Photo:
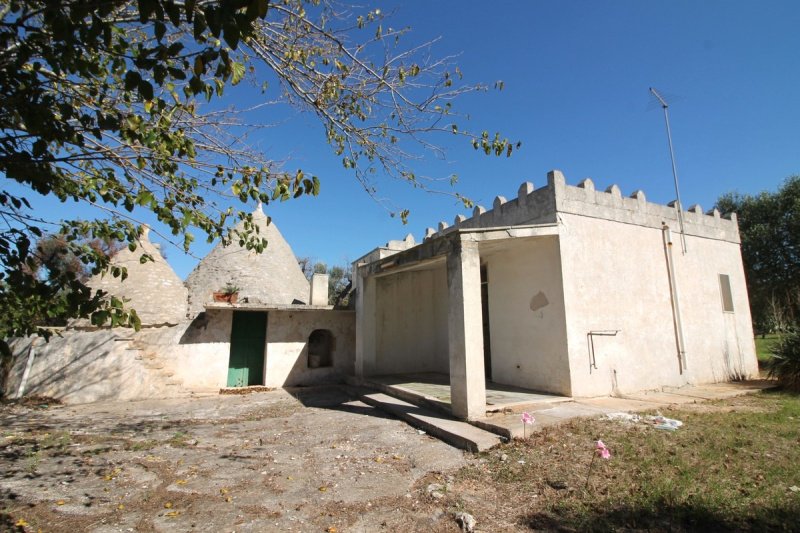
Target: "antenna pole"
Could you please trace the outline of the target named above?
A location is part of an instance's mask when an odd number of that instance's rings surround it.
[[[684,254],[687,253],[687,248],[685,236],[685,232],[682,203],[680,196],[677,171],[672,140],[668,111],[668,104],[656,90],[655,88],[650,87],[650,91],[657,99],[661,105],[664,112],[670,154],[677,202],[676,206],[681,238],[682,250]]]

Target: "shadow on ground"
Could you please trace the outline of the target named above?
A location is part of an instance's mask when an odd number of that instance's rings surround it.
[[[560,511],[556,509],[549,512],[539,512],[527,515],[523,522],[530,529],[536,531],[631,531],[670,532],[714,532],[747,531],[758,532],[771,531],[800,531],[800,503],[781,508],[762,507],[731,514],[718,512],[703,505],[676,505],[661,501],[648,508],[625,506],[608,509],[569,509]]]

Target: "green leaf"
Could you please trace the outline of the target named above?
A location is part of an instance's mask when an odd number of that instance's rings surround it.
[[[157,10],[158,6],[158,0],[138,0],[138,4],[139,18],[140,22],[144,23],[149,21],[152,14]]]
[[[245,66],[242,64],[234,61],[231,65],[232,78],[231,82],[234,86],[238,84],[243,78],[245,74]]]
[[[223,37],[230,48],[235,50],[237,47],[241,36],[240,29],[234,22],[229,22],[223,25]]]
[[[128,71],[125,76],[124,86],[126,91],[132,91],[138,86],[141,81],[141,75],[136,71]]]
[[[154,25],[154,32],[156,39],[160,42],[163,38],[166,32],[166,25],[160,21],[156,21]]]
[[[193,71],[196,76],[201,76],[205,71],[205,64],[202,56],[199,55],[195,57]]]

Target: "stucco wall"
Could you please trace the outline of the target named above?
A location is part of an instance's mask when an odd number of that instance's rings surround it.
[[[559,247],[557,237],[530,239],[514,239],[505,241],[501,249],[481,255],[487,266],[491,348],[492,380],[498,383],[513,385],[530,389],[570,395],[570,377],[566,349],[566,334]]]
[[[376,279],[376,344],[374,374],[384,374],[419,372],[430,372],[449,373],[448,336],[448,299],[446,270],[443,263],[428,269],[401,273]]]
[[[572,214],[562,213],[560,230],[569,354],[574,396],[591,396],[730,379],[734,374],[753,375],[757,370],[749,312],[738,243],[689,235],[687,239],[688,254],[682,255],[679,234],[673,232],[673,256],[686,349],[687,370],[681,375],[679,362],[663,233],[660,229]],[[719,273],[730,275],[736,312],[732,314],[722,312],[718,278]],[[618,330],[617,336],[594,336],[595,368],[590,368],[590,345],[588,332]]]
[[[691,237],[687,238],[688,254],[681,254],[677,238],[673,232],[674,247],[674,260],[686,341],[687,377],[690,382],[697,383],[725,381],[738,377],[758,377],[758,368],[746,284],[739,246],[729,242]],[[729,275],[734,312],[723,312],[718,274]]]
[[[18,392],[21,379],[28,361],[31,343],[34,343],[34,358],[25,389],[25,395],[39,395],[57,398],[69,403],[83,403],[107,400],[123,400],[140,398],[172,396],[181,391],[176,387],[168,385],[166,376],[143,365],[140,351],[130,343],[138,335],[131,330],[120,329],[106,330],[93,331],[66,330],[59,336],[53,336],[47,344],[40,338],[16,339],[10,343],[15,356],[13,366],[6,385],[6,394],[13,396]],[[149,335],[169,335],[174,328],[157,328],[157,331],[147,331]]]
[[[35,339],[34,363],[28,378],[25,393],[55,397],[69,403],[83,403],[107,400],[122,400],[176,396],[190,392],[214,392],[226,386],[229,360],[232,312],[227,310],[209,310],[192,321],[170,327],[148,328],[139,332],[123,329],[86,331],[67,330],[46,344],[42,339]],[[279,387],[341,380],[343,376],[353,374],[355,317],[352,311],[323,311],[272,311],[268,313],[267,344],[265,348],[265,385]],[[307,361],[307,339],[314,329],[328,329],[333,335],[333,367],[309,368]],[[6,395],[16,395],[27,362],[31,339],[16,339],[11,343],[15,356],[13,366],[6,385]]]
[[[155,347],[184,386],[191,390],[212,390],[226,387],[230,348],[230,340],[232,317],[232,312],[225,310],[209,310],[199,314],[193,321],[182,323],[176,330],[176,338],[164,339]],[[160,342],[155,339],[151,342]]]
[[[323,311],[294,312],[290,311],[270,311],[268,316],[265,379],[265,385],[275,387],[305,385],[342,380],[345,375],[353,375],[355,347],[355,313],[351,311]],[[316,329],[329,330],[333,337],[332,352],[332,367],[310,368],[308,364],[308,336]]]

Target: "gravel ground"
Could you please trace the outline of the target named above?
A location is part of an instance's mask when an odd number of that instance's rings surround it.
[[[296,390],[292,394],[279,390],[249,394],[65,406],[42,403],[8,404],[0,407],[0,498],[3,502],[0,530],[57,532],[176,531],[414,531],[460,531],[453,517],[459,510],[451,490],[454,473],[464,465],[481,461],[426,435],[358,401],[355,394],[337,386]]]

